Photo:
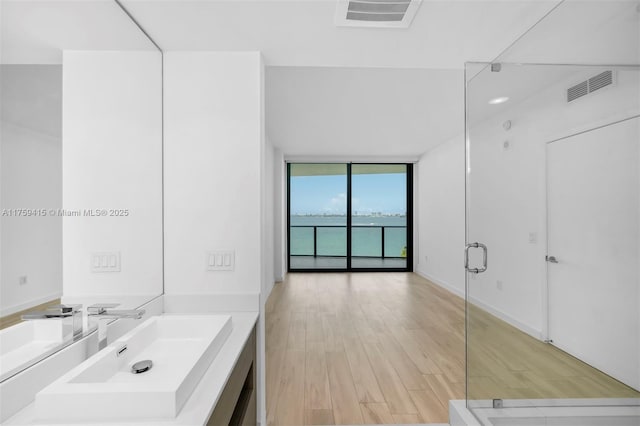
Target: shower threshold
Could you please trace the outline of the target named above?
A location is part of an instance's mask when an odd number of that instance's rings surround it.
[[[493,400],[479,400],[469,401],[472,410],[467,409],[465,400],[450,401],[450,426],[621,426],[635,426],[640,425],[640,399],[561,399],[503,400],[504,408],[493,408]]]

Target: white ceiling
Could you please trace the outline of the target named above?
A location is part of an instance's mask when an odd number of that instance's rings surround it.
[[[545,65],[529,65],[503,64],[500,72],[491,72],[490,68],[485,68],[472,79],[467,86],[466,93],[467,99],[466,112],[468,122],[471,126],[484,121],[495,115],[502,113],[551,86],[560,82],[573,79],[574,84],[584,79],[597,74],[603,70],[596,67]],[[491,105],[489,101],[499,97],[508,97],[509,99],[506,103]],[[561,98],[563,94],[560,89],[557,93]],[[567,88],[571,86],[567,83]]]
[[[542,21],[518,40],[517,44],[503,52],[497,60],[502,62],[523,63],[558,64],[626,64],[637,65],[640,61],[640,0],[566,0]]]
[[[113,0],[0,0],[0,62],[4,64],[62,64],[62,50],[147,50],[156,49],[153,45]]]
[[[267,132],[269,139],[289,156],[346,157],[376,156],[389,158],[417,156],[463,131],[464,109],[464,81],[462,70],[466,61],[489,62],[556,6],[560,0],[424,0],[409,29],[337,27],[333,22],[337,0],[124,0],[125,6],[164,50],[261,50],[268,66],[266,74]],[[112,0],[1,0],[2,63],[60,63],[62,49],[115,50],[152,49],[152,45]],[[583,2],[568,0],[521,40],[516,51],[508,50],[501,60],[524,60],[517,53],[536,58],[552,58],[554,62],[583,47],[574,61],[586,57],[584,51],[602,58],[602,52],[609,52],[612,59],[629,57],[629,52],[638,52],[638,36],[626,43],[637,31],[638,25],[635,1]],[[513,100],[521,98],[548,77],[533,73],[523,80],[521,69],[514,85],[505,79],[512,73],[503,73],[499,85],[485,84],[474,109],[488,115],[504,107],[487,108],[483,98],[491,96],[495,88],[510,86]],[[614,39],[600,37],[603,21],[608,22],[606,33],[615,35]],[[606,13],[597,5],[612,4]]]
[[[469,61],[490,61],[558,4],[559,0],[424,0],[409,29],[337,27],[333,22],[337,0],[123,0],[124,5],[164,50],[261,51],[268,66],[266,74],[266,101],[267,135],[287,156],[311,157],[416,157],[464,130],[464,62]],[[2,59],[9,63],[60,63],[60,49],[148,49],[152,46],[111,0],[2,0]]]
[[[191,0],[124,0],[125,6],[163,50],[261,51],[268,66],[266,74],[266,113],[268,138],[288,156],[327,158],[383,157],[416,157],[464,129],[464,79],[462,71],[465,61],[490,61],[556,5],[560,0],[468,0],[424,0],[410,27],[406,29],[338,27],[333,23],[337,0],[255,0],[249,1]]]
[[[492,59],[556,5],[560,0],[423,0],[409,29],[338,27],[333,23],[337,0],[123,0],[124,5],[164,50],[210,50],[233,51],[257,50],[263,53],[267,65],[278,66],[386,67],[395,68],[434,68],[441,69],[462,68],[465,61],[486,61]]]

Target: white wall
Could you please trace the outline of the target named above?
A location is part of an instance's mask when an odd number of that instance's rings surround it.
[[[261,259],[263,276],[261,285],[260,300],[259,332],[257,336],[258,352],[258,360],[257,378],[259,391],[257,405],[258,418],[261,423],[266,423],[266,320],[265,305],[274,285],[275,247],[274,229],[275,225],[274,217],[275,209],[275,187],[274,148],[263,135],[262,176],[262,222],[261,226],[262,232],[262,255]],[[260,85],[264,90],[264,79]],[[262,116],[264,119],[264,107]],[[264,97],[261,102],[263,106]]]
[[[471,128],[471,148],[469,240],[485,242],[490,248],[491,268],[470,284],[472,295],[497,314],[513,320],[512,322],[536,337],[546,337],[546,264],[543,259],[546,254],[546,185],[545,146],[549,141],[611,122],[638,112],[638,73],[631,71],[618,71],[618,84],[568,104],[565,97],[566,88],[598,73],[598,69],[577,70],[570,76],[516,105],[509,107],[503,112]],[[514,126],[507,132],[501,125],[507,120],[511,120]],[[529,233],[536,233],[537,242],[529,242]],[[508,150],[502,149],[505,139],[511,144]],[[502,291],[498,287],[498,281],[502,282]]]
[[[261,293],[265,302],[272,289],[275,282],[276,256],[276,223],[275,218],[277,206],[277,199],[276,194],[279,192],[276,186],[276,152],[270,142],[266,139],[263,145],[262,184],[262,191],[261,191],[263,202],[262,213],[263,257],[262,255],[264,274]]]
[[[0,209],[56,209],[62,207],[62,149],[61,132],[62,110],[62,66],[38,65],[0,65],[1,100],[0,145]],[[61,297],[62,292],[62,219],[54,216],[26,217],[14,217],[2,215],[0,222],[1,242],[0,317]],[[23,276],[27,277],[27,284],[21,286],[18,279]]]
[[[566,88],[601,71],[593,69],[575,69],[570,76],[551,86],[536,88],[534,95],[505,107],[501,112],[473,125],[470,133],[471,153],[469,240],[484,242],[489,248],[489,270],[474,277],[469,286],[474,302],[539,339],[546,337],[546,221],[546,207],[545,144],[552,140],[639,113],[638,94],[640,89],[637,72],[618,70],[618,83],[570,104],[566,104],[565,93]],[[421,222],[419,271],[437,282],[458,292],[465,290],[462,263],[464,212],[463,135],[425,154],[420,161],[420,208]],[[502,125],[507,120],[511,120],[514,126],[507,132]],[[529,242],[529,233],[536,233],[537,243]],[[509,140],[510,148],[504,151],[504,140]],[[425,255],[430,256],[427,264],[423,265]],[[498,289],[498,281],[502,282],[502,289]]]
[[[416,201],[418,213],[418,238],[416,242],[417,264],[416,272],[441,285],[458,295],[464,296],[464,272],[462,260],[465,241],[464,190],[465,181],[464,170],[464,137],[458,137],[450,140],[423,155],[418,164],[418,195]]]
[[[279,282],[283,281],[287,272],[287,203],[287,181],[286,166],[283,153],[278,149],[274,149],[274,156],[274,248],[274,277],[275,281]]]
[[[261,288],[261,194],[262,190],[261,69],[259,53],[168,52],[165,58],[165,293],[173,294],[258,293]],[[206,269],[206,252],[211,250],[235,250],[235,271],[211,272]]]
[[[263,309],[274,282],[274,236],[275,188],[274,149],[266,140],[264,130],[264,66],[260,52],[170,52],[165,54],[165,292],[170,295],[189,294],[260,295],[260,309]],[[264,316],[260,315],[258,326],[258,414],[265,419],[264,364]],[[206,271],[206,252],[213,250],[235,250],[235,269],[231,271]]]
[[[161,57],[159,52],[141,51],[65,51],[63,55],[63,205],[66,210],[103,209],[129,209],[129,217],[65,217],[63,221],[64,236],[63,241],[64,293],[69,296],[96,295],[156,295],[162,293],[162,138]],[[121,272],[91,273],[90,252],[121,252]]]

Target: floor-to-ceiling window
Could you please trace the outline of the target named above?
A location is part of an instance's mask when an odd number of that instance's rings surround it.
[[[327,164],[289,163],[288,168],[288,212],[289,230],[288,237],[289,271],[410,271],[412,267],[412,164]]]
[[[289,250],[289,270],[315,270],[319,269],[340,270],[347,270],[347,233],[348,211],[347,205],[348,181],[348,164],[288,164],[289,187],[289,230],[288,234]]]

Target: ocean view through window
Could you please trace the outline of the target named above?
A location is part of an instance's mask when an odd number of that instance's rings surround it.
[[[288,165],[289,270],[313,271],[322,270],[340,271],[345,270],[385,270],[406,271],[411,269],[411,186],[412,172],[410,164],[312,164],[292,163]]]

